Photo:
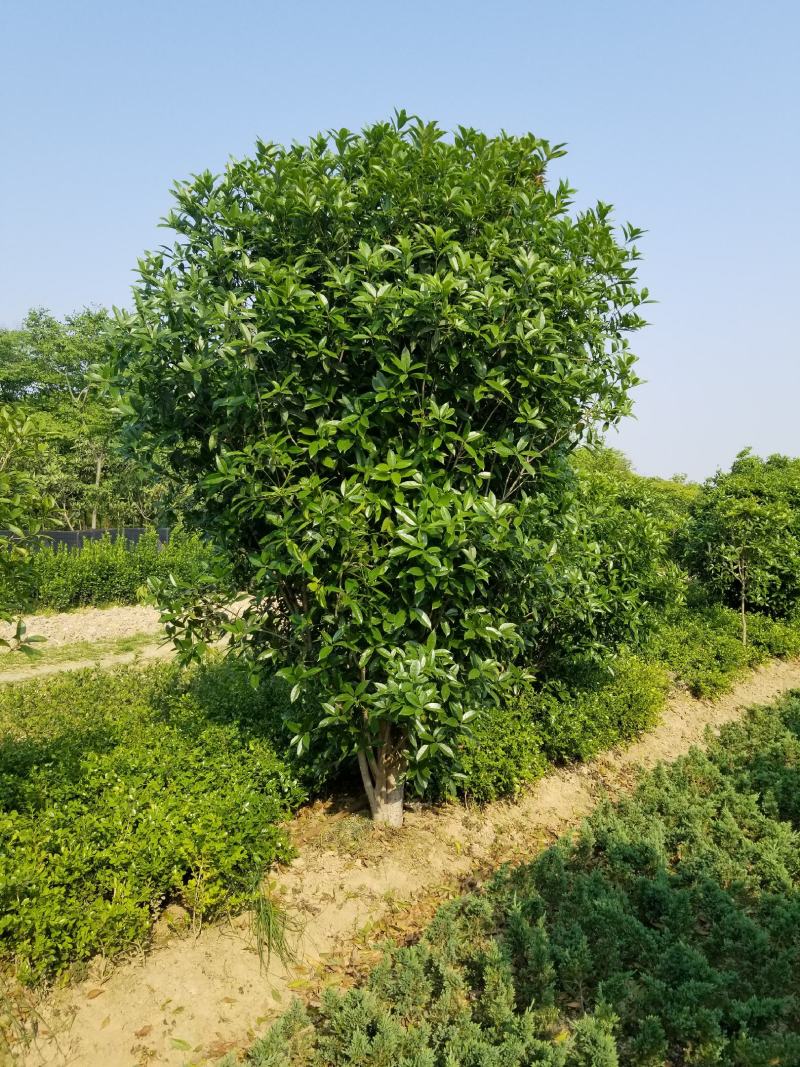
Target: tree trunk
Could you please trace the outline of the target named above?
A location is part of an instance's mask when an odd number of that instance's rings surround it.
[[[381,743],[376,749],[366,746],[358,751],[358,760],[365,791],[368,799],[373,820],[377,823],[394,827],[401,827],[403,823],[404,783],[405,760],[399,752],[391,734],[391,728],[388,723],[381,731]]]
[[[745,588],[743,584],[741,587],[740,600],[741,624],[742,638],[742,642],[745,647],[747,644],[747,630],[746,607]]]
[[[95,489],[98,490],[101,483],[102,457],[98,456],[96,462],[95,484]],[[96,529],[97,525],[97,504],[95,498],[91,518],[91,529]]]
[[[740,599],[741,629],[743,646],[747,646],[747,636],[746,601],[746,570],[740,558],[739,565]]]

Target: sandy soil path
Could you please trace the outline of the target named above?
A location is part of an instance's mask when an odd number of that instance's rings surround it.
[[[104,608],[87,607],[68,612],[24,616],[29,634],[38,634],[46,638],[48,645],[58,646],[84,641],[88,642],[128,637],[133,633],[150,632],[157,638],[161,632],[158,611],[153,607],[141,605],[120,605]],[[8,636],[13,628],[6,624],[0,624],[0,636]]]
[[[159,621],[159,613],[155,608],[139,605],[122,605],[105,608],[85,608],[65,613],[33,615],[24,617],[28,634],[45,637],[47,642],[39,646],[43,653],[42,660],[25,658],[14,652],[15,666],[5,665],[0,675],[0,683],[18,681],[62,671],[98,666],[108,667],[143,660],[170,657],[172,648],[163,644],[163,629]],[[143,642],[134,652],[113,650],[114,642],[141,635],[152,635],[152,642]],[[80,654],[73,659],[60,659],[56,662],[46,662],[49,650],[64,648],[73,644],[80,648]],[[12,627],[0,622],[0,637],[11,637]],[[87,654],[88,645],[96,646],[92,654]]]
[[[480,882],[499,862],[527,859],[590,811],[602,795],[618,795],[632,787],[640,770],[677,757],[726,722],[738,718],[748,705],[768,702],[789,689],[800,687],[800,662],[773,662],[757,671],[714,704],[677,694],[671,699],[659,727],[628,748],[611,751],[591,763],[553,772],[515,804],[499,803],[480,810],[458,806],[410,811],[402,831],[375,830],[361,814],[318,806],[301,813],[292,826],[301,855],[274,877],[274,891],[302,929],[295,941],[296,962],[288,968],[274,958],[266,972],[261,969],[246,916],[181,937],[174,936],[147,955],[112,967],[98,962],[87,981],[55,992],[38,1008],[42,1021],[36,1042],[19,1061],[26,1067],[69,1064],[78,1067],[208,1063],[229,1051],[247,1046],[296,993],[314,999],[327,980],[347,986],[377,957],[375,944],[390,937],[399,941],[414,935],[444,899]]]

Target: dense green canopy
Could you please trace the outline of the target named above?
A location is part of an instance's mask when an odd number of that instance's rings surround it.
[[[297,719],[301,748],[321,729],[357,750],[374,780],[406,775],[424,786],[427,759],[449,746],[482,700],[508,682],[525,643],[520,596],[508,583],[509,573],[539,575],[541,559],[559,548],[536,537],[537,515],[549,516],[569,475],[563,458],[596,428],[607,428],[629,410],[628,392],[636,379],[625,335],[641,326],[632,228],[617,240],[607,204],[573,215],[568,185],[547,186],[546,165],[564,151],[530,135],[493,137],[461,128],[449,140],[437,125],[399,117],[356,134],[345,130],[288,148],[259,142],[254,157],[231,164],[219,179],[207,173],[175,188],[176,207],[168,219],[176,244],[141,260],[133,314],[119,316],[114,367],[131,438],[141,456],[161,451],[195,494],[197,522],[227,548],[250,602],[237,624],[221,623],[256,672],[277,664],[299,693],[318,682],[327,695],[323,721]]]

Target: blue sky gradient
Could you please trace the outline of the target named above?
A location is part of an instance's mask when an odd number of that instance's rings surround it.
[[[527,131],[570,146],[558,170],[577,187],[579,206],[601,198],[616,205],[616,217],[647,228],[641,277],[657,300],[635,345],[646,384],[637,390],[636,414],[611,442],[625,449],[642,472],[706,477],[748,443],[758,451],[800,453],[800,349],[796,319],[800,245],[797,181],[800,164],[800,6],[796,2],[575,0],[570,3],[343,0],[340,4],[301,0],[290,3],[190,0],[71,0],[0,0],[0,146],[0,325],[16,326],[30,306],[44,305],[59,315],[89,304],[126,305],[138,255],[166,239],[156,224],[168,209],[171,182],[248,152],[257,137],[279,141],[303,140],[321,128],[362,126],[401,107],[449,127],[462,123],[487,130]]]

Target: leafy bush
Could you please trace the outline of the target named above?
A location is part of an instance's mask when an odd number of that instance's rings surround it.
[[[792,617],[785,619],[775,619],[761,614],[750,614],[747,624],[749,642],[763,658],[771,657],[790,658],[800,655],[800,615],[796,614]]]
[[[576,677],[571,688],[564,684],[540,690],[525,688],[519,695],[497,705],[486,706],[475,719],[458,752],[458,793],[481,804],[504,797],[513,797],[547,771],[549,763],[589,758],[604,748],[631,739],[654,724],[667,696],[668,678],[664,668],[626,653],[614,660],[613,669],[587,669],[582,677]],[[432,793],[444,792],[448,777],[434,774]]]
[[[712,698],[728,690],[743,673],[771,657],[790,657],[800,654],[800,619],[776,620],[762,615],[748,614],[749,645],[743,646],[740,635],[740,616],[733,609],[706,605],[678,613],[657,627],[646,643],[645,654],[671,671],[677,681],[685,685],[695,697]]]
[[[472,732],[464,741],[459,752],[459,769],[463,777],[460,781],[459,792],[469,799],[478,803],[485,803],[499,798],[516,796],[524,786],[533,782],[547,770],[547,763],[542,751],[539,729],[529,716],[527,708],[520,701],[511,700],[487,707],[476,718]]]
[[[178,901],[200,917],[245,903],[260,872],[271,862],[287,858],[291,850],[282,822],[304,797],[303,789],[262,733],[235,722],[236,708],[205,700],[210,682],[200,684],[171,665],[141,671],[71,673],[52,679],[0,688],[0,954],[23,980],[39,980],[100,952],[111,955],[146,940],[151,923],[164,903]]]
[[[639,643],[666,608],[684,600],[686,576],[671,556],[675,518],[646,480],[619,466],[623,459],[611,450],[583,451],[571,462],[575,470],[565,477],[554,499],[540,490],[522,525],[523,536],[543,547],[538,556],[532,551],[504,574],[504,596],[517,602],[525,621],[521,626],[530,665],[542,679],[571,673],[574,660],[592,660],[599,666],[612,659],[621,645]]]
[[[599,672],[570,687],[563,684],[523,697],[528,715],[537,728],[543,752],[550,761],[587,760],[603,749],[631,739],[654,725],[665,703],[669,685],[668,675],[662,667],[629,654],[623,654],[615,661],[611,675]]]
[[[234,561],[236,588],[251,595],[235,626],[224,612],[173,602],[171,626],[205,646],[211,624],[258,674],[280,669],[296,694],[319,685],[327,696],[313,717],[296,712],[296,743],[356,755],[374,818],[395,825],[401,822],[404,782],[425,788],[431,761],[451,756],[474,709],[508,686],[525,654],[522,623],[532,600],[546,606],[548,593],[537,572],[551,546],[537,535],[538,489],[546,483],[555,495],[574,445],[629,413],[629,388],[637,382],[627,335],[645,325],[637,309],[648,295],[636,286],[638,229],[614,225],[607,203],[573,213],[567,185],[547,183],[547,165],[564,151],[529,134],[492,136],[462,126],[449,138],[438,125],[402,114],[356,133],[341,129],[289,148],[263,143],[217,178],[207,172],[175,187],[175,207],[166,220],[175,242],[140,261],[132,314],[119,314],[110,376],[125,411],[130,442],[148,460],[160,447],[175,470],[196,489],[186,519],[212,534]],[[504,592],[512,558],[521,580],[537,583],[528,597]]]
[[[675,765],[647,774],[636,794],[616,807],[604,806],[586,823],[577,840],[566,838],[528,865],[501,871],[485,889],[443,908],[417,945],[392,949],[362,985],[341,994],[329,991],[313,1015],[297,1004],[249,1053],[250,1067],[343,1067],[357,1062],[377,1067],[519,1067],[536,1064],[551,1067],[662,1067],[663,1063],[755,1067],[800,1063],[800,773],[800,693],[773,708],[754,710],[745,723],[728,727],[706,755],[696,751]]]
[[[53,609],[61,611],[80,606],[136,602],[148,578],[164,578],[172,573],[181,583],[195,583],[209,567],[213,551],[199,536],[175,529],[166,545],[160,546],[155,530],[147,530],[135,544],[120,538],[113,540],[108,535],[97,541],[87,541],[81,549],[73,549],[63,545],[53,546],[44,545],[32,557],[23,582],[8,590],[7,596],[15,601],[15,605]]]

